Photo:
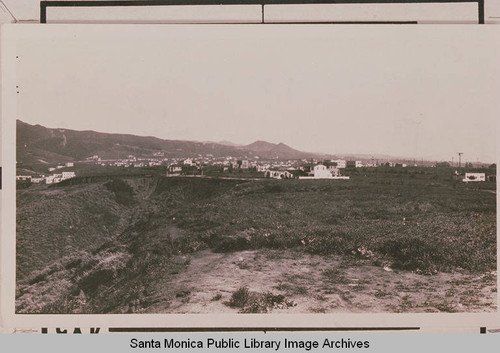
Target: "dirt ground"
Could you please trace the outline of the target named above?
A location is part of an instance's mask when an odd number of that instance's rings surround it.
[[[179,256],[178,261],[185,264],[184,269],[174,275],[158,279],[154,291],[158,297],[175,299],[161,300],[145,309],[143,312],[154,313],[213,313],[238,312],[238,308],[233,308],[226,305],[233,293],[241,287],[245,286],[253,293],[264,293],[271,292],[276,295],[283,295],[297,305],[279,309],[270,309],[276,313],[387,312],[485,312],[496,311],[496,272],[490,272],[478,275],[463,273],[438,273],[434,275],[421,275],[368,264],[358,260],[347,260],[340,256],[328,256],[310,255],[295,251],[261,250],[226,253],[214,253],[208,250],[188,256]]]

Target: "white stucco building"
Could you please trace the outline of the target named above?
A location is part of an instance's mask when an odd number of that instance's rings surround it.
[[[294,177],[293,174],[287,171],[282,171],[278,170],[274,171],[272,170],[267,170],[264,174],[265,177],[273,178],[278,179],[290,179]]]
[[[333,166],[329,166],[328,169],[332,176],[335,177],[340,177],[340,171],[338,167]]]
[[[75,177],[76,177],[76,173],[72,171],[68,172],[62,172],[62,174],[61,179],[64,180],[69,179]]]
[[[248,169],[250,168],[250,164],[248,160],[242,160],[241,169]]]
[[[332,163],[336,164],[336,167],[340,169],[341,168],[346,168],[346,160],[338,159],[336,160],[331,160]]]
[[[319,164],[315,166],[314,167],[312,172],[315,179],[316,178],[329,178],[333,177],[332,173],[330,171],[325,165]]]
[[[333,166],[329,167],[326,167],[326,166],[322,164],[317,164],[319,165],[314,166],[309,176],[299,177],[299,179],[317,179],[315,180],[324,179],[334,179],[347,180],[350,178],[347,176],[341,176],[338,168]]]
[[[464,176],[463,182],[467,182],[465,183],[472,182],[482,182],[486,181],[486,178],[485,173],[465,173],[465,178]]]

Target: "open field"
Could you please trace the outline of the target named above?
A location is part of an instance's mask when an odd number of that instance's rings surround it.
[[[17,313],[211,312],[417,312],[496,311],[496,183],[466,184],[456,180],[450,168],[382,168],[351,171],[349,181],[315,180],[232,180],[136,175],[77,179],[52,186],[38,185],[17,191]]]

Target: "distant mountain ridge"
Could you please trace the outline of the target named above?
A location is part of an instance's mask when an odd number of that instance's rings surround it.
[[[240,144],[234,143],[230,141],[226,141],[225,140],[217,142],[222,145],[231,146],[241,146]]]
[[[277,154],[296,155],[302,155],[305,153],[294,149],[283,143],[275,144],[263,141],[256,141],[248,145],[243,146],[239,146],[239,149],[252,151],[258,153],[273,153]],[[313,155],[312,153],[308,155]]]
[[[257,141],[248,145],[239,145],[225,141],[219,143],[213,142],[200,142],[162,139],[150,136],[140,136],[128,134],[117,134],[54,128],[48,128],[41,125],[33,125],[17,120],[17,161],[23,163],[45,163],[49,164],[83,160],[96,154],[103,159],[112,159],[127,158],[130,154],[139,157],[150,157],[157,152],[163,152],[165,157],[174,158],[182,158],[211,155],[218,157],[252,158],[257,156],[263,159],[285,159],[326,158],[326,155],[298,151],[283,143],[276,144],[263,141]]]

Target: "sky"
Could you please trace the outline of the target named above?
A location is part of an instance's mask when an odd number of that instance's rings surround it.
[[[498,133],[496,121],[500,112],[498,96],[500,85],[499,50],[492,46],[492,38],[477,28],[461,32],[448,27],[421,26],[393,28],[382,26],[356,28],[348,26],[197,25],[137,26],[87,26],[51,26],[26,28],[18,43],[19,62],[17,68],[19,81],[18,118],[29,123],[53,127],[152,136],[168,139],[207,141],[226,140],[241,144],[262,140],[275,143],[282,142],[302,151],[338,154],[384,154],[426,160],[450,160],[463,151],[465,161],[496,161]]]

